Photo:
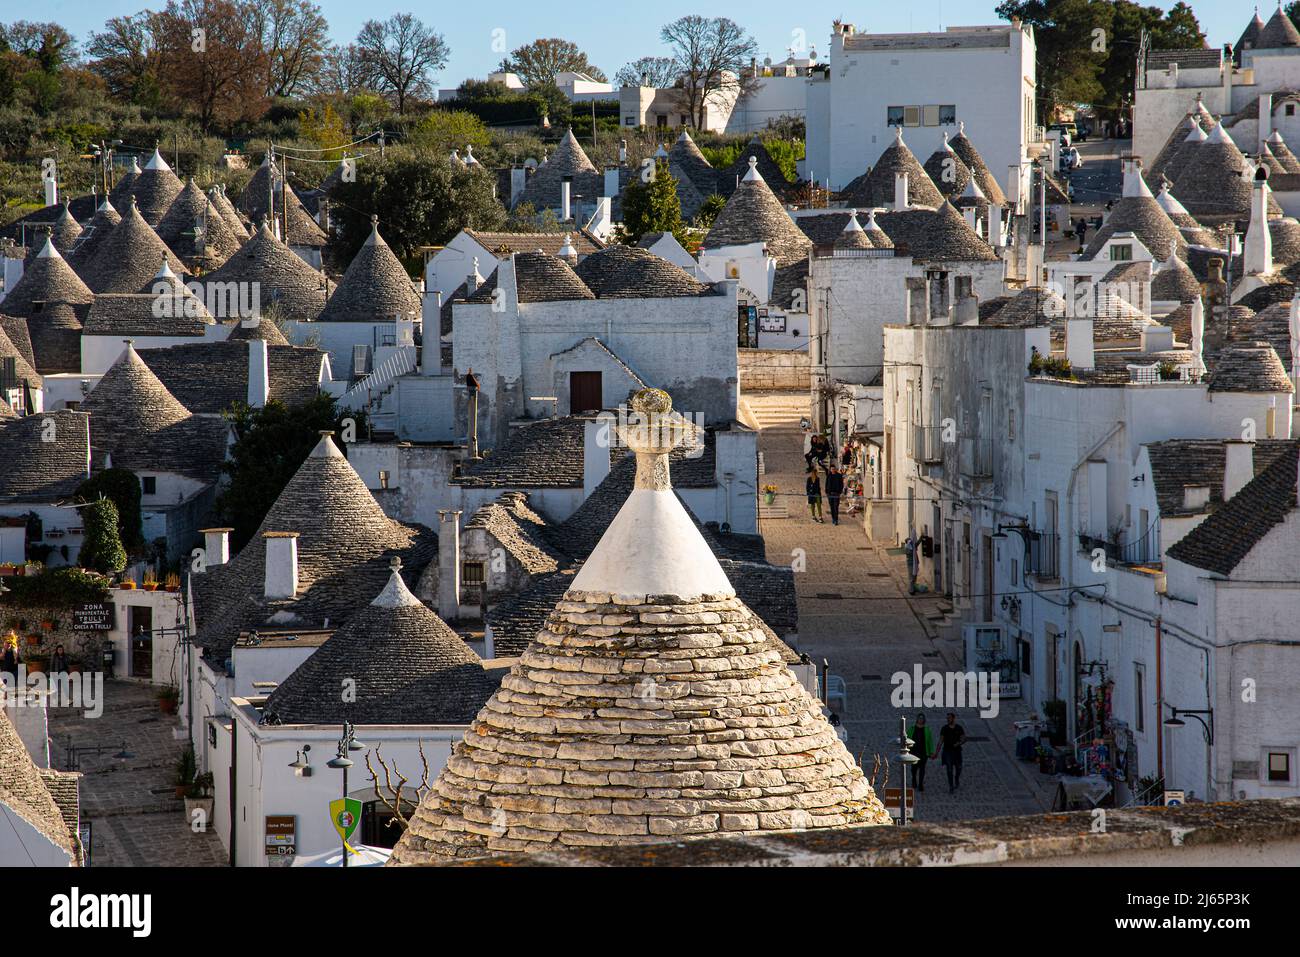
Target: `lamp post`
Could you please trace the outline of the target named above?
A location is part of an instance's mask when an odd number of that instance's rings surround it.
[[[350,721],[345,720],[343,726],[343,734],[338,743],[336,757],[327,762],[327,766],[333,769],[343,770],[343,790],[342,797],[346,801],[348,794],[348,770],[355,764],[348,756],[348,752],[363,750],[365,746],[355,740],[354,727]],[[342,866],[346,868],[348,864],[348,848],[346,838],[342,842]]]
[[[1214,732],[1213,708],[1203,709],[1181,709],[1171,705],[1171,715],[1163,721],[1164,728],[1174,729],[1184,727],[1187,723],[1181,719],[1180,715],[1193,717],[1202,725],[1204,738],[1207,744],[1213,746],[1214,742]],[[1208,716],[1208,721],[1201,715]]]
[[[900,729],[899,742],[900,748],[899,757],[902,768],[902,778],[900,792],[900,826],[907,826],[907,807],[908,767],[917,763],[919,759],[910,749],[914,742],[907,737],[906,718],[900,716]]]

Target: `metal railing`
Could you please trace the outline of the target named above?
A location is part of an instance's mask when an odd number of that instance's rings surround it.
[[[1130,542],[1124,543],[1079,533],[1080,550],[1089,554],[1100,548],[1104,551],[1107,563],[1113,565],[1152,565],[1161,563],[1161,549],[1158,523],[1154,523],[1140,537]]]

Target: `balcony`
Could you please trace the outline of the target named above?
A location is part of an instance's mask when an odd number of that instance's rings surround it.
[[[1080,550],[1090,556],[1099,548],[1103,551],[1108,565],[1117,566],[1161,566],[1161,551],[1158,525],[1153,525],[1141,537],[1131,542],[1122,543],[1080,533],[1078,537]]]
[[[943,464],[943,426],[917,426],[918,434],[915,447],[920,461],[927,464]]]

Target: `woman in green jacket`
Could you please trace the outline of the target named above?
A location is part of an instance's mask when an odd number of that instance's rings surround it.
[[[911,753],[919,759],[912,767],[912,784],[914,789],[919,792],[923,792],[926,766],[929,759],[936,756],[937,751],[931,730],[927,725],[924,713],[918,713],[913,725],[907,730],[907,735],[913,742],[910,749]]]

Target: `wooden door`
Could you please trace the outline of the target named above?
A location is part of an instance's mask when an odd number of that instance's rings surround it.
[[[603,409],[602,373],[598,371],[570,372],[570,414]]]

